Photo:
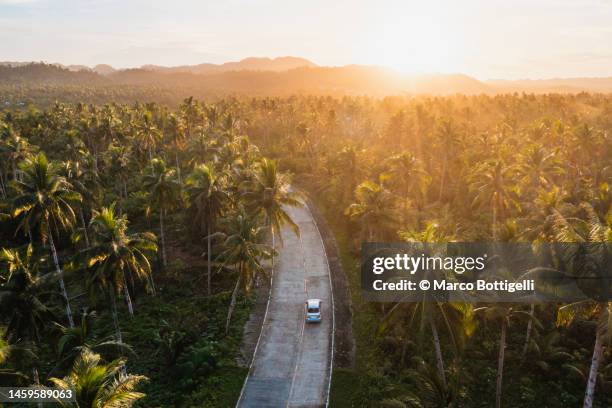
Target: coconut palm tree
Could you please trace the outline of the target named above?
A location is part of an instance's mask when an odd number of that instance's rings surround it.
[[[416,209],[421,210],[421,204],[427,187],[431,180],[429,176],[425,171],[420,161],[411,153],[406,151],[387,159],[392,183],[396,193],[402,195],[402,219],[406,224],[407,210],[407,204],[411,195],[419,208]]]
[[[9,321],[6,330],[6,336],[11,340],[24,339],[38,343],[41,339],[42,331],[48,323],[54,320],[53,314],[41,297],[48,291],[47,285],[58,277],[53,274],[48,274],[41,277],[38,272],[39,264],[34,258],[32,245],[29,245],[24,253],[11,249],[1,249],[0,254],[0,264],[5,264],[8,274],[7,282],[0,287],[0,309],[7,312]]]
[[[575,218],[569,219],[556,212],[553,226],[558,242],[572,242],[577,244],[567,247],[567,251],[563,255],[568,265],[568,273],[577,276],[587,276],[595,269],[595,275],[601,277],[601,271],[606,270],[612,260],[612,254],[609,243],[612,242],[612,217],[608,216],[604,223],[589,203],[583,203],[580,208],[584,214],[583,218]],[[583,408],[591,408],[593,404],[595,391],[600,365],[603,359],[604,342],[612,337],[612,302],[608,301],[608,296],[601,298],[595,293],[594,297],[559,307],[557,314],[557,325],[568,325],[577,320],[595,321],[595,340],[583,405]],[[609,290],[609,284],[602,285],[596,280],[597,289]]]
[[[175,177],[175,173],[174,169],[168,169],[164,161],[160,159],[153,159],[143,178],[143,186],[149,193],[152,201],[158,209],[159,213],[162,265],[166,267],[167,261],[165,239],[165,235],[164,220],[168,209],[172,209],[180,197],[180,186]]]
[[[507,334],[508,328],[512,320],[516,318],[523,318],[534,321],[537,325],[541,325],[534,316],[528,312],[522,310],[518,310],[510,304],[499,303],[494,305],[477,308],[473,312],[484,314],[485,319],[499,322],[501,327],[501,332],[499,344],[498,363],[496,379],[496,389],[495,408],[501,408],[501,404],[503,377],[503,373],[505,358],[505,351],[507,344]]]
[[[299,236],[299,228],[293,220],[286,210],[286,206],[300,206],[302,205],[295,193],[290,190],[290,181],[287,175],[280,172],[276,161],[270,160],[263,158],[259,164],[254,175],[254,179],[247,194],[250,207],[255,211],[264,215],[265,222],[270,231],[272,239],[272,268],[274,266],[275,236],[278,234],[281,239],[280,233],[281,229],[284,225],[289,225],[295,234]]]
[[[151,291],[153,289],[151,267],[148,254],[156,251],[155,236],[150,233],[142,233],[128,234],[127,229],[128,222],[125,216],[117,217],[114,212],[114,206],[102,208],[99,212],[95,212],[90,224],[93,240],[92,245],[80,255],[84,257],[83,263],[90,272],[87,277],[86,286],[91,293],[99,289],[106,293],[110,298],[117,341],[122,342],[122,337],[117,314],[116,295],[123,292],[131,316],[134,312],[129,290],[128,278],[131,280],[135,278],[150,284]]]
[[[161,137],[161,132],[155,125],[152,112],[147,110],[143,113],[140,121],[136,125],[136,130],[135,141],[138,143],[137,148],[148,152],[149,163],[152,163],[154,155],[153,153]]]
[[[224,174],[215,172],[214,167],[206,165],[200,165],[195,167],[193,171],[187,179],[188,192],[191,205],[195,208],[196,214],[196,220],[199,220],[200,227],[200,231],[206,233],[207,247],[207,292],[210,297],[211,293],[211,283],[212,253],[211,242],[213,238],[213,231],[218,219],[222,214],[225,207],[228,203],[229,195],[226,190],[226,185],[227,181]]]
[[[56,271],[59,276],[60,287],[65,301],[66,313],[70,327],[74,326],[70,303],[54,239],[54,235],[59,237],[60,230],[69,230],[75,223],[76,219],[72,204],[81,201],[81,196],[73,190],[73,186],[63,177],[58,174],[58,169],[53,163],[49,163],[43,152],[35,156],[27,159],[19,165],[23,175],[23,181],[17,181],[16,186],[19,192],[15,198],[13,216],[19,218],[17,231],[26,229],[29,236],[32,228],[38,227],[40,240],[44,243],[48,241]]]
[[[81,202],[78,206],[78,216],[85,241],[86,246],[89,247],[90,243],[87,225],[85,221],[84,208],[87,204],[91,209],[95,206],[96,198],[96,191],[99,187],[98,181],[94,174],[90,173],[80,162],[68,161],[61,163],[59,173],[62,176],[70,183],[73,188],[81,197]]]
[[[138,400],[146,395],[135,390],[138,384],[148,379],[144,376],[123,374],[122,369],[125,365],[125,360],[120,359],[104,364],[100,355],[95,353],[85,348],[75,362],[70,373],[62,379],[51,377],[50,381],[57,388],[74,391],[77,408],[101,408],[130,407]],[[72,402],[61,403],[65,406],[72,406]]]
[[[393,220],[393,209],[394,205],[392,195],[382,185],[369,181],[365,181],[356,188],[355,193],[356,202],[352,204],[345,210],[345,214],[351,218],[359,221],[362,226],[362,233],[368,241],[373,241],[381,238],[380,230],[383,230],[391,224]]]
[[[4,129],[2,129],[2,136],[3,142],[0,146],[0,152],[5,160],[6,158],[6,163],[10,164],[13,180],[18,180],[18,164],[30,156],[33,151],[35,151],[35,147],[30,145],[30,144],[26,139],[22,137],[9,125],[5,125]]]
[[[95,352],[109,352],[118,350],[121,352],[133,352],[131,347],[125,343],[121,343],[115,340],[110,340],[100,339],[95,328],[95,323],[97,316],[96,312],[84,309],[80,316],[80,323],[72,328],[64,326],[58,323],[54,324],[61,335],[57,343],[57,353],[60,360],[56,368],[62,366],[68,362],[71,364],[85,348],[89,349]]]
[[[41,341],[43,331],[47,324],[56,320],[51,310],[45,303],[43,297],[48,290],[48,285],[56,278],[56,274],[48,274],[42,277],[38,273],[38,262],[34,259],[32,246],[30,244],[24,254],[16,250],[2,249],[0,253],[0,263],[4,263],[9,273],[8,282],[0,286],[0,310],[6,311],[8,320],[5,336],[10,341],[38,345]],[[38,383],[38,370],[36,361],[32,367],[34,381]]]
[[[177,173],[178,182],[182,185],[181,168],[181,164],[179,159],[179,155],[181,148],[182,144],[185,139],[185,131],[184,126],[180,118],[174,114],[170,114],[168,117],[167,129],[169,134],[173,141],[175,154],[175,162]]]
[[[240,209],[237,213],[229,215],[221,221],[224,232],[218,234],[223,238],[223,244],[224,249],[217,258],[226,266],[233,266],[237,273],[238,277],[232,293],[231,301],[226,322],[226,333],[227,333],[239,290],[243,287],[248,292],[256,275],[265,272],[261,261],[271,257],[269,247],[263,244],[266,227],[261,227],[257,218]]]
[[[515,169],[511,166],[506,166],[502,161],[496,160],[492,160],[484,163],[475,169],[472,175],[473,180],[470,186],[474,193],[474,199],[473,204],[489,207],[492,212],[492,235],[493,241],[497,241],[497,225],[499,220],[500,214],[505,214],[512,208],[517,206],[519,202],[518,195],[514,187],[514,181]]]

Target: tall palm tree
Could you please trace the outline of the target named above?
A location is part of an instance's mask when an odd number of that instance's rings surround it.
[[[558,242],[572,242],[580,246],[578,251],[575,246],[568,246],[564,256],[569,265],[569,273],[578,276],[584,276],[594,267],[602,271],[609,266],[612,259],[609,242],[612,242],[612,217],[608,215],[607,219],[603,223],[590,204],[584,203],[580,206],[584,215],[583,219],[579,218],[567,219],[557,211],[553,227]],[[583,408],[591,408],[593,404],[595,391],[600,365],[603,359],[604,342],[612,338],[612,302],[594,297],[559,307],[557,314],[557,325],[568,325],[577,320],[590,321],[595,321],[595,341],[583,404]],[[608,289],[609,285],[604,285],[604,289]]]
[[[38,274],[38,262],[34,259],[32,246],[30,244],[24,254],[16,250],[2,249],[0,253],[0,264],[4,263],[9,273],[9,278],[6,284],[0,285],[0,310],[7,312],[8,322],[6,329],[6,336],[9,341],[27,343],[38,345],[42,338],[42,332],[47,324],[55,320],[53,313],[46,305],[43,299],[44,294],[48,291],[48,284],[57,278],[56,274],[48,274],[42,277]],[[34,382],[38,383],[38,369],[35,362],[32,368]]]
[[[238,292],[242,286],[247,292],[250,290],[254,277],[259,273],[263,273],[264,269],[261,262],[263,259],[270,258],[271,254],[267,246],[263,243],[266,227],[260,227],[257,217],[248,214],[242,209],[235,214],[231,214],[222,220],[223,227],[225,232],[219,234],[224,238],[223,245],[224,249],[218,257],[222,262],[226,266],[232,265],[237,272],[238,277],[232,293],[231,301],[226,322],[226,334],[229,329],[229,325],[236,301]]]
[[[211,296],[211,281],[212,253],[211,242],[213,238],[213,231],[218,219],[222,214],[225,207],[228,203],[229,195],[226,189],[227,180],[224,174],[215,172],[214,167],[206,165],[200,165],[195,167],[187,180],[188,191],[191,205],[196,209],[196,220],[200,220],[200,231],[206,233],[207,245],[207,293]]]
[[[100,355],[93,352],[85,348],[76,360],[70,373],[62,379],[53,377],[49,379],[57,388],[74,390],[77,408],[101,408],[130,407],[138,400],[146,395],[135,390],[138,384],[148,379],[144,376],[123,374],[122,369],[125,365],[125,360],[120,359],[104,364]],[[73,403],[62,403],[66,406],[71,406]]]
[[[127,220],[126,216],[116,217],[113,206],[102,209],[94,214],[90,225],[93,237],[93,242],[90,248],[82,253],[85,258],[84,263],[91,272],[87,278],[86,285],[91,292],[99,288],[110,297],[113,317],[116,333],[116,341],[123,342],[117,314],[116,294],[123,292],[125,297],[130,315],[133,315],[133,307],[129,291],[128,278],[135,278],[150,283],[151,290],[153,290],[151,270],[148,254],[156,251],[155,236],[150,233],[142,233],[128,234],[127,229]]]
[[[503,373],[505,358],[505,351],[507,344],[507,331],[512,319],[520,317],[535,321],[539,326],[539,322],[535,318],[535,317],[528,312],[516,309],[508,304],[499,303],[491,306],[487,306],[475,309],[474,312],[483,312],[486,319],[500,322],[501,328],[501,332],[499,344],[498,365],[496,379],[496,389],[495,408],[501,408],[501,404],[503,377]]]
[[[179,184],[183,185],[182,184],[181,169],[181,164],[179,158],[180,149],[183,142],[185,138],[185,132],[183,124],[180,118],[173,114],[170,114],[168,120],[167,128],[169,133],[173,140],[174,147],[175,153],[175,162]]]
[[[369,181],[365,181],[358,186],[355,191],[355,197],[357,201],[349,206],[344,212],[351,218],[359,221],[362,226],[362,234],[366,233],[365,237],[369,241],[377,240],[381,238],[380,232],[390,225],[394,219],[392,214],[394,205],[392,196],[389,191],[379,184]]]
[[[517,193],[515,189],[514,181],[515,169],[511,166],[506,166],[501,160],[492,160],[484,163],[475,169],[472,175],[473,179],[471,186],[475,195],[473,204],[485,206],[490,208],[492,212],[492,235],[493,241],[497,240],[497,225],[501,214],[505,214],[512,208],[517,206],[519,202]]]
[[[295,193],[290,190],[290,185],[288,176],[278,170],[277,162],[263,158],[260,163],[254,175],[254,179],[249,191],[248,196],[250,204],[254,210],[263,214],[272,237],[272,267],[274,267],[275,235],[280,233],[282,226],[289,225],[295,234],[299,236],[299,227],[292,219],[286,210],[286,206],[300,206],[302,205]]]
[[[73,186],[63,177],[58,174],[57,166],[48,162],[44,153],[40,153],[34,157],[28,158],[19,165],[23,174],[23,180],[16,183],[19,193],[15,198],[13,216],[19,218],[17,231],[24,229],[31,235],[31,228],[38,227],[40,239],[43,243],[48,241],[55,267],[59,277],[60,286],[65,303],[66,313],[70,327],[74,326],[70,303],[53,235],[59,236],[60,230],[68,230],[74,225],[76,219],[72,203],[81,201],[81,196],[73,190]]]
[[[176,172],[172,169],[168,169],[164,161],[160,159],[153,159],[150,166],[143,177],[143,187],[148,190],[152,201],[156,206],[159,212],[162,262],[163,266],[167,265],[165,238],[164,220],[167,210],[174,207],[180,197],[180,186],[175,177]]]
[[[136,132],[135,139],[138,143],[137,148],[148,151],[149,163],[153,161],[154,154],[153,154],[158,142],[161,138],[161,133],[154,123],[153,114],[149,111],[145,111],[141,119],[136,126]]]
[[[41,333],[47,323],[54,320],[53,314],[42,299],[42,295],[49,289],[45,286],[55,278],[54,274],[49,274],[41,277],[38,272],[38,262],[34,259],[32,246],[30,244],[24,253],[11,249],[1,249],[0,254],[0,264],[4,264],[9,273],[7,282],[0,287],[0,309],[7,312],[9,321],[6,330],[6,334],[9,339],[15,340],[24,339],[38,343],[41,339]]]
[[[82,199],[80,205],[78,205],[78,216],[87,248],[90,244],[87,226],[85,221],[84,208],[87,204],[90,208],[94,207],[96,200],[96,192],[99,186],[97,178],[94,174],[90,173],[79,161],[67,161],[61,163],[59,175],[60,173],[72,186],[75,191],[79,193]]]
[[[2,131],[2,139],[6,139],[0,146],[0,152],[2,153],[2,157],[7,160],[6,163],[10,163],[13,181],[18,179],[18,164],[30,156],[35,147],[30,145],[30,143],[26,139],[22,137],[8,124]]]
[[[71,364],[85,348],[89,349],[95,352],[101,352],[113,350],[118,350],[122,352],[132,352],[131,347],[125,343],[121,343],[115,340],[110,340],[100,339],[95,328],[95,322],[97,315],[94,311],[89,311],[84,309],[80,317],[80,322],[75,328],[65,327],[55,322],[56,327],[61,335],[57,343],[57,353],[60,360],[56,368],[62,366],[67,363]]]
[[[446,118],[447,119],[441,119],[438,125],[436,134],[438,143],[442,156],[440,175],[439,195],[438,200],[441,202],[444,191],[447,187],[446,183],[449,170],[449,162],[454,156],[457,146],[459,143],[459,136],[454,122],[450,119]]]
[[[412,196],[417,204],[417,209],[421,211],[421,204],[425,194],[425,190],[431,179],[424,169],[420,161],[411,153],[406,151],[388,159],[388,163],[392,182],[396,192],[402,195],[403,201],[402,217],[405,224],[406,220],[408,199]]]

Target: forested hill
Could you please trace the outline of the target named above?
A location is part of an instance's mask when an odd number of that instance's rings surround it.
[[[62,67],[55,65],[39,63],[27,64],[29,65],[14,66],[0,65],[0,84],[40,85],[101,85],[109,82],[108,79],[96,73],[83,70],[83,71],[74,72]]]
[[[136,69],[120,70],[104,75],[91,71],[74,71],[53,65],[35,63],[28,65],[14,67],[0,66],[0,84],[9,85],[19,84],[24,85],[151,85],[159,87],[188,87],[190,93],[202,96],[236,94],[279,96],[294,94],[338,95],[361,95],[380,96],[404,94],[434,94],[438,95],[459,93],[472,94],[488,93],[493,90],[485,84],[473,78],[461,74],[405,76],[388,69],[362,66],[326,67],[307,66],[283,71],[245,70],[213,72],[201,74],[183,71],[163,71],[148,69]]]
[[[357,65],[338,67],[324,67],[309,65],[283,70],[277,69],[262,70],[248,67],[258,67],[263,66],[259,63],[240,65],[240,69],[227,71],[225,64],[216,66],[215,70],[201,70],[201,65],[188,68],[145,68],[117,70],[109,66],[98,66],[94,69],[87,68],[80,70],[55,64],[33,63],[8,66],[0,64],[0,104],[5,107],[33,104],[45,107],[57,101],[93,103],[151,101],[176,106],[185,98],[192,96],[203,99],[217,99],[229,96],[243,96],[284,97],[293,95],[344,96],[369,96],[378,97],[404,95],[427,95],[440,96],[458,94],[466,95],[520,93],[547,93],[612,92],[612,78],[571,78],[559,80],[517,81],[491,81],[483,82],[463,74],[404,75],[390,69]]]

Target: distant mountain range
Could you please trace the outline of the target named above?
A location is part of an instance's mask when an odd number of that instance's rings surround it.
[[[235,62],[228,62],[221,64],[206,63],[194,65],[186,65],[170,67],[149,64],[136,68],[148,71],[168,73],[186,73],[203,74],[218,73],[232,71],[263,71],[280,72],[303,67],[316,67],[317,65],[307,59],[287,56],[288,57],[268,58],[263,58],[251,57]],[[52,65],[63,68],[73,72],[86,71],[95,72],[102,75],[109,75],[121,70],[106,64],[100,64],[93,67],[89,67],[84,65],[65,65],[58,63],[51,64]],[[21,67],[35,62],[14,62],[7,61],[0,62],[0,66]]]
[[[459,93],[466,94],[491,94],[515,92],[543,93],[612,92],[612,78],[576,78],[533,80],[497,80],[483,81],[461,74],[406,75],[387,68],[358,65],[350,65],[339,67],[327,67],[319,66],[306,59],[294,57],[273,58],[247,58],[240,61],[221,64],[204,64],[167,67],[155,65],[146,65],[133,69],[116,69],[106,63],[94,66],[50,64],[27,62],[0,62],[0,84],[59,85],[154,85],[160,87],[185,88],[192,89],[194,93],[219,95],[228,94],[284,95],[297,93],[327,95],[369,95],[376,96],[416,94],[442,95]]]

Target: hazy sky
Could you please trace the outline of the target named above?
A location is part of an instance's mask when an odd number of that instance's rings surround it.
[[[93,65],[105,62],[117,67],[139,66],[143,64],[179,65],[235,60],[250,56],[301,56],[321,65],[367,64],[388,66],[408,72],[461,72],[481,78],[529,78],[583,76],[612,76],[612,0],[460,0],[335,1],[331,0],[175,0],[171,1],[133,0],[0,0],[0,61],[41,61]]]

